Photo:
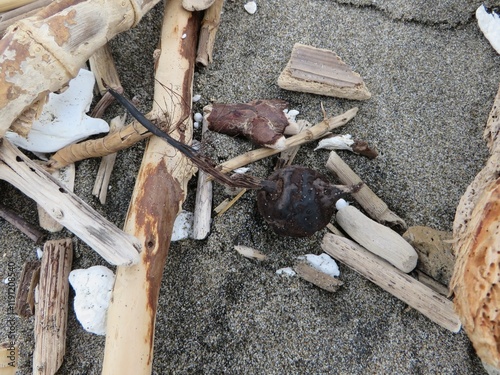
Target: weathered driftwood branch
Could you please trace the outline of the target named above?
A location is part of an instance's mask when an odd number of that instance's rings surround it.
[[[198,170],[198,177],[196,197],[193,221],[193,229],[192,238],[199,240],[206,238],[210,231],[212,204],[212,182],[208,180],[209,175],[204,170]],[[204,136],[207,130],[208,125],[204,121],[202,131],[202,136]]]
[[[129,265],[138,261],[141,246],[139,241],[134,237],[123,232],[104,218],[76,195],[70,192],[61,184],[38,165],[32,161],[6,140],[2,139],[0,143],[0,178],[10,183],[39,204],[57,220],[86,243],[103,257],[108,262],[115,265]]]
[[[500,329],[500,317],[498,307],[500,303],[500,255],[498,251],[500,247],[500,233],[497,226],[500,221],[500,179],[498,175],[500,160],[500,86],[484,132],[491,155],[486,164],[466,190],[458,205],[453,226],[454,250],[457,257],[450,287],[455,296],[455,307],[479,357],[486,363],[500,370],[500,349],[499,345]]]
[[[331,234],[326,234],[323,240],[322,249],[334,258],[344,263],[374,283],[395,296],[427,317],[431,320],[443,327],[453,332],[458,332],[461,326],[460,321],[453,309],[453,303],[440,294],[435,292],[423,284],[402,272],[354,242],[342,237]]]
[[[107,196],[108,188],[111,175],[116,159],[118,153],[114,153],[109,155],[104,156],[101,160],[95,181],[92,193],[93,195],[98,197],[101,203],[101,204],[105,204]],[[124,116],[115,118],[111,120],[110,125],[110,132],[113,133],[117,132],[122,129],[125,119],[125,114]]]
[[[18,21],[14,27],[9,28],[4,37],[0,41],[0,71],[10,73],[0,75],[0,115],[2,119],[0,126],[0,138],[16,119],[35,102],[45,97],[48,93],[58,90],[77,74],[80,68],[96,50],[117,34],[127,30],[138,23],[144,14],[152,8],[159,0],[128,0],[121,2],[102,0],[62,0],[53,2],[34,16]]]
[[[212,57],[216,34],[219,27],[222,8],[223,8],[224,0],[215,0],[215,2],[206,10],[201,24],[201,28],[199,36],[198,48],[197,52],[196,63],[200,64],[206,67],[212,62]]]
[[[36,243],[40,243],[46,235],[33,225],[27,222],[13,211],[4,206],[5,205],[0,204],[0,216],[10,223]]]
[[[1,13],[0,16],[0,37],[2,37],[7,27],[11,25],[21,19],[29,17],[33,15],[41,9],[39,8],[45,7],[53,1],[51,0],[35,0],[35,1],[15,9]]]
[[[227,161],[218,166],[223,173],[227,173],[235,169],[256,161],[273,155],[283,151],[291,147],[294,147],[320,138],[334,129],[344,125],[352,119],[357,114],[358,108],[354,107],[341,115],[332,118],[326,119],[310,128],[298,134],[286,139],[285,146],[282,150],[279,150],[267,148],[262,148],[250,151]]]
[[[112,154],[127,148],[144,139],[152,135],[151,133],[137,121],[133,122],[116,132],[95,140],[91,140],[75,144],[70,145],[56,152],[46,164],[45,167],[50,171],[56,170],[75,162],[89,158],[102,157]]]
[[[113,96],[106,89],[111,88],[122,94],[123,90],[109,45],[107,44],[94,51],[96,52],[90,57],[89,62],[90,67],[95,76],[97,85],[99,92],[102,96],[101,98],[92,111],[92,117],[102,117],[105,110],[114,100]]]
[[[379,222],[392,226],[396,225],[406,229],[406,224],[403,219],[402,219],[389,209],[387,205],[365,184],[363,182],[363,186],[356,192],[352,194],[355,200],[360,204],[370,217]],[[362,182],[361,178],[345,163],[335,151],[332,151],[326,164],[326,167],[336,175],[340,181],[342,183],[346,185],[354,185]]]
[[[73,252],[71,239],[65,239],[45,242],[40,272],[40,277],[38,297],[35,314],[35,347],[33,357],[33,375],[54,375],[62,364],[65,351],[69,287],[68,277],[71,270]]]
[[[3,0],[0,6],[0,12],[5,12],[28,4],[34,1],[35,0]]]
[[[142,241],[143,249],[139,263],[131,267],[118,267],[111,305],[108,311],[106,342],[103,369],[103,374],[131,374],[138,375],[151,373],[153,357],[154,324],[163,269],[168,252],[174,220],[179,212],[186,195],[187,183],[194,171],[191,163],[184,155],[161,139],[155,136],[149,140],[132,197],[125,225],[125,231],[135,235]],[[191,110],[192,85],[198,25],[197,16],[183,9],[180,0],[170,0],[165,7],[160,47],[161,51],[156,70],[156,79],[153,111],[160,120],[165,113],[175,114],[175,118],[171,118],[170,136],[185,143],[190,144],[192,135]],[[164,87],[170,87],[180,95],[177,103],[165,96],[170,94]]]

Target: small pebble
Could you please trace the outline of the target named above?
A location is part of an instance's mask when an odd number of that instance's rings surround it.
[[[201,122],[203,119],[203,115],[200,113],[195,113],[194,116],[194,120],[197,122]]]
[[[192,102],[197,102],[201,99],[201,95],[199,94],[197,94],[192,97]]]
[[[244,5],[245,10],[250,14],[252,14],[256,13],[257,9],[257,5],[255,1],[250,1]]]

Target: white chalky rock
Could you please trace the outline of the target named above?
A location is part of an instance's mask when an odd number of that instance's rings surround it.
[[[69,87],[60,94],[50,93],[47,102],[44,106],[39,118],[33,122],[31,129],[26,138],[14,132],[8,131],[5,136],[13,143],[19,147],[30,151],[43,153],[48,152],[55,152],[68,145],[77,142],[95,134],[109,132],[109,126],[106,121],[90,117],[85,114],[89,109],[92,101],[95,79],[93,73],[81,68],[78,75],[69,82]]]
[[[103,266],[94,266],[87,269],[77,269],[70,272],[69,277],[69,282],[75,291],[74,308],[77,318],[86,331],[99,335],[106,335],[106,316],[111,297],[115,276],[112,271]]]

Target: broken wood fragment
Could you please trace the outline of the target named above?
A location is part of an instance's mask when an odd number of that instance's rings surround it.
[[[26,5],[4,12],[0,13],[0,39],[2,36],[6,29],[11,25],[21,19],[29,17],[33,15],[37,12],[43,7],[51,3],[53,0],[36,0]]]
[[[336,220],[339,226],[354,240],[365,248],[387,261],[403,272],[407,273],[412,271],[416,267],[418,258],[417,252],[406,240],[393,230],[367,217],[355,207],[350,205],[341,198],[336,204],[337,211]]]
[[[41,262],[37,260],[35,261],[29,261],[24,263],[17,291],[15,302],[15,310],[18,315],[24,318],[30,317],[34,314],[35,302],[35,289],[39,281]]]
[[[129,265],[137,262],[139,258],[140,244],[136,238],[123,232],[103,217],[77,196],[56,180],[41,167],[32,161],[4,138],[0,142],[0,178],[10,183],[39,204],[54,218],[86,243],[112,265]]]
[[[115,63],[108,43],[96,50],[89,60],[90,67],[95,76],[96,82],[101,98],[92,111],[91,117],[101,118],[106,109],[114,100],[113,96],[108,92],[108,88],[111,88],[119,93],[123,93],[123,88],[120,81]]]
[[[41,242],[45,238],[45,234],[38,229],[38,228],[24,220],[24,219],[12,210],[0,204],[0,216],[11,224],[23,233],[33,241],[37,244]]]
[[[99,198],[100,203],[104,205],[106,201],[108,190],[109,183],[112,171],[117,157],[117,153],[113,153],[102,157],[94,184],[92,192],[93,195]],[[123,128],[126,115],[124,115],[121,117],[118,116],[111,120],[110,125],[110,133],[114,133],[117,132]]]
[[[455,258],[452,249],[452,232],[439,231],[429,227],[421,226],[414,226],[408,228],[403,236],[416,250],[419,258],[419,262],[417,268],[444,285],[449,285],[455,262]]]
[[[215,0],[182,0],[182,4],[183,8],[189,11],[200,11],[204,10],[208,8],[213,4]]]
[[[278,78],[278,85],[282,88],[287,90],[311,93],[342,98],[361,100],[369,99],[371,95],[359,74],[355,72],[346,64],[332,51],[296,43],[292,50],[291,57],[287,65]]]
[[[193,225],[192,238],[194,239],[201,240],[206,238],[210,232],[212,204],[212,181],[208,180],[209,175],[203,170],[199,170],[198,175],[197,188],[195,202],[195,207],[193,221]],[[203,120],[202,131],[202,138],[206,135],[208,124]]]
[[[440,294],[435,292],[426,286],[405,273],[400,271],[391,265],[354,242],[348,239],[331,234],[326,234],[321,245],[323,250],[334,258],[342,262],[383,289],[390,293],[441,326],[453,332],[459,332],[461,325],[459,319],[453,308],[453,303]]]
[[[343,285],[343,282],[336,278],[322,272],[310,265],[307,261],[302,260],[297,262],[296,262],[293,268],[297,275],[303,279],[321,288],[330,292],[336,292],[339,287]]]
[[[33,357],[33,375],[54,375],[61,365],[65,354],[69,288],[68,278],[71,268],[73,253],[71,238],[45,242],[40,271],[40,281],[38,291],[38,301],[36,305],[35,320],[35,347]]]
[[[367,213],[370,217],[379,222],[392,226],[399,226],[406,229],[406,224],[403,219],[402,219],[389,209],[387,205],[363,182],[363,186],[356,192],[352,194],[355,199]],[[341,183],[348,185],[358,184],[362,182],[361,178],[345,163],[335,151],[331,151],[326,167],[335,174]]]
[[[215,37],[220,24],[221,13],[224,2],[224,0],[215,0],[211,6],[205,11],[201,24],[201,29],[199,35],[198,49],[197,52],[196,63],[206,67],[212,62],[213,49],[215,41]]]

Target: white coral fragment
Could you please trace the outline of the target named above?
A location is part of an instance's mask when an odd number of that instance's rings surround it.
[[[75,291],[74,308],[78,320],[86,331],[99,335],[106,335],[106,316],[110,301],[115,278],[114,272],[103,266],[94,266],[87,269],[77,269],[70,272],[69,277],[69,282]]]
[[[494,11],[488,9],[482,4],[476,11],[476,17],[478,22],[478,26],[492,46],[500,55],[500,15]]]
[[[306,254],[297,258],[301,260],[305,260],[308,263],[315,269],[318,271],[333,277],[339,277],[340,273],[338,266],[334,260],[326,253],[322,253],[321,255]]]
[[[39,118],[33,122],[31,129],[26,138],[21,136],[14,132],[8,131],[5,136],[14,144],[24,149],[35,152],[55,152],[68,145],[77,142],[95,134],[109,132],[109,126],[104,120],[89,117],[85,113],[89,110],[93,95],[92,91],[95,83],[95,79],[93,73],[82,68],[76,77],[69,82],[69,87],[60,94],[50,93],[48,101],[45,105]]]
[[[346,150],[353,151],[351,146],[355,143],[350,134],[346,135],[342,135],[325,138],[319,141],[318,145],[315,149],[315,151],[319,149],[336,150]]]

